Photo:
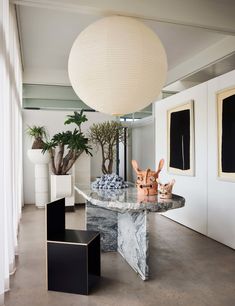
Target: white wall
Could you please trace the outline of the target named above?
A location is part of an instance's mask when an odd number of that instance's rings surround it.
[[[222,181],[217,178],[218,152],[217,147],[218,147],[217,142],[218,141],[217,134],[217,117],[216,92],[220,90],[235,86],[235,71],[214,79],[208,82],[208,110],[209,108],[208,117],[208,236],[225,244],[235,249],[235,182]],[[231,141],[235,141],[233,138]]]
[[[154,121],[152,117],[148,117],[135,122],[131,127],[131,139],[132,159],[136,160],[140,169],[146,169],[148,168],[155,169],[155,148],[154,139],[155,141],[154,132]],[[132,168],[132,181],[136,181],[136,175]]]
[[[201,233],[206,234],[207,232],[207,202],[207,188],[206,184],[207,168],[206,148],[207,146],[207,125],[206,121],[207,115],[207,108],[206,101],[207,97],[206,88],[206,84],[202,84],[155,103],[156,138],[156,162],[163,158],[165,159],[165,165],[160,177],[162,182],[166,182],[174,177],[176,179],[176,183],[174,187],[174,192],[186,198],[186,204],[184,209],[174,210],[170,211],[165,215]],[[190,99],[194,99],[195,121],[195,154],[196,158],[195,167],[195,171],[196,175],[194,177],[184,176],[178,176],[167,173],[166,156],[167,158],[167,110],[176,106],[187,103]]]
[[[176,181],[174,192],[185,197],[186,203],[184,208],[167,212],[166,216],[197,231],[221,242],[231,247],[235,248],[235,224],[234,220],[235,210],[235,195],[233,191],[234,183],[222,181],[217,178],[217,167],[218,163],[217,156],[217,129],[216,92],[221,89],[231,86],[235,86],[235,70],[224,75],[179,93],[175,95],[155,103],[155,110],[156,156],[156,160],[167,156],[167,110],[174,107],[185,103],[190,100],[194,100],[195,128],[195,176],[193,177],[167,174],[166,165],[162,172],[161,177],[164,182],[174,177]]]
[[[35,110],[23,110],[23,131],[25,132],[28,126],[36,125],[45,126],[51,136],[60,131],[66,130],[75,128],[73,124],[64,126],[66,115],[74,113],[67,111],[57,111]],[[23,155],[23,168],[24,176],[23,174],[24,192],[24,204],[30,204],[34,203],[34,166],[29,160],[27,156],[27,150],[31,147],[32,141],[24,132]],[[82,125],[82,130],[85,134],[93,123],[102,122],[108,120],[115,120],[114,117],[96,112],[86,112],[87,119],[89,120]],[[91,157],[91,179],[101,175],[101,155],[99,151],[93,150],[93,157]]]

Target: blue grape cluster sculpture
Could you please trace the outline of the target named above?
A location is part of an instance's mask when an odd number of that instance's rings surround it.
[[[96,179],[96,181],[92,183],[92,187],[96,189],[118,189],[127,188],[128,186],[128,185],[121,177],[116,174],[112,173],[113,174],[105,174],[101,176],[102,177]]]

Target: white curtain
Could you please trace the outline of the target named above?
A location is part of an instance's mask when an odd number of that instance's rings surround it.
[[[21,111],[22,101],[22,73],[18,33],[16,24],[15,7],[9,4],[9,0],[0,0],[0,138],[0,231],[0,304],[4,303],[4,292],[10,289],[10,274],[14,273],[15,269],[15,256],[17,253],[17,241],[18,227],[21,214],[22,200],[22,115]]]

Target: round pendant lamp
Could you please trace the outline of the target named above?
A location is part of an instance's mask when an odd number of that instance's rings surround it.
[[[132,18],[119,16],[112,16],[103,18],[92,24],[82,31],[76,39],[70,52],[68,64],[68,72],[72,87],[81,100],[93,109],[107,114],[118,115],[130,113],[140,110],[156,100],[166,80],[167,66],[167,60],[165,51],[160,40],[153,31],[142,23]]]

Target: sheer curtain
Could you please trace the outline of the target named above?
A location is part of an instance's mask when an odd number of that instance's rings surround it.
[[[10,289],[10,284],[9,280],[10,276],[15,270],[15,258],[18,246],[17,241],[18,227],[21,214],[22,200],[22,116],[21,112],[22,98],[22,74],[20,52],[16,22],[15,10],[14,6],[9,4],[9,0],[0,0],[0,137],[0,230],[0,304],[4,304],[4,292]]]

